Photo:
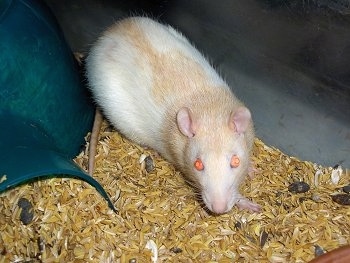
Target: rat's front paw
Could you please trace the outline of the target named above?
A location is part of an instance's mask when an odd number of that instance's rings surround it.
[[[252,212],[260,212],[261,210],[261,206],[251,201],[246,198],[239,198],[236,204],[239,209],[246,209]]]

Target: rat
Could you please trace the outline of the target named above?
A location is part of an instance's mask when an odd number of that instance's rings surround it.
[[[190,184],[208,209],[215,214],[221,214],[230,211],[235,204],[241,209],[247,209],[253,212],[259,212],[262,207],[239,194],[239,186],[252,167],[251,156],[254,137],[254,130],[251,112],[233,93],[226,82],[219,75],[204,56],[195,48],[185,36],[169,25],[165,25],[147,17],[130,17],[121,20],[108,28],[93,45],[86,59],[86,76],[95,101],[105,117],[122,134],[136,143],[152,148],[181,171],[186,181]],[[90,175],[92,173],[98,135],[98,130],[102,121],[101,112],[97,111],[97,116],[90,144]]]

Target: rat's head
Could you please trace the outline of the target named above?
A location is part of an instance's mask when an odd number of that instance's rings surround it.
[[[178,127],[182,134],[188,137],[188,142],[185,152],[186,163],[185,168],[189,177],[198,187],[203,201],[209,210],[217,214],[228,212],[237,201],[239,197],[238,188],[240,183],[246,174],[249,166],[250,150],[251,146],[248,138],[252,133],[251,116],[250,112],[247,108],[242,106],[237,109],[226,116],[196,116],[187,108],[183,108],[178,111],[177,118]]]

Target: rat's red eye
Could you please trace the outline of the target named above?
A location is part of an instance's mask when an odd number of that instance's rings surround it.
[[[204,165],[201,159],[198,158],[194,163],[194,166],[196,170],[201,171],[204,169]]]
[[[230,165],[232,168],[237,168],[239,166],[240,162],[240,160],[238,156],[237,155],[233,155],[231,158]]]

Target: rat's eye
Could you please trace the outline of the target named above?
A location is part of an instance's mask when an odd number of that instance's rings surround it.
[[[232,168],[237,168],[239,166],[240,162],[240,160],[238,156],[237,155],[233,155],[231,158],[230,165]]]
[[[195,162],[194,161],[194,166],[196,170],[201,171],[204,169],[204,165],[201,159],[197,158]]]

